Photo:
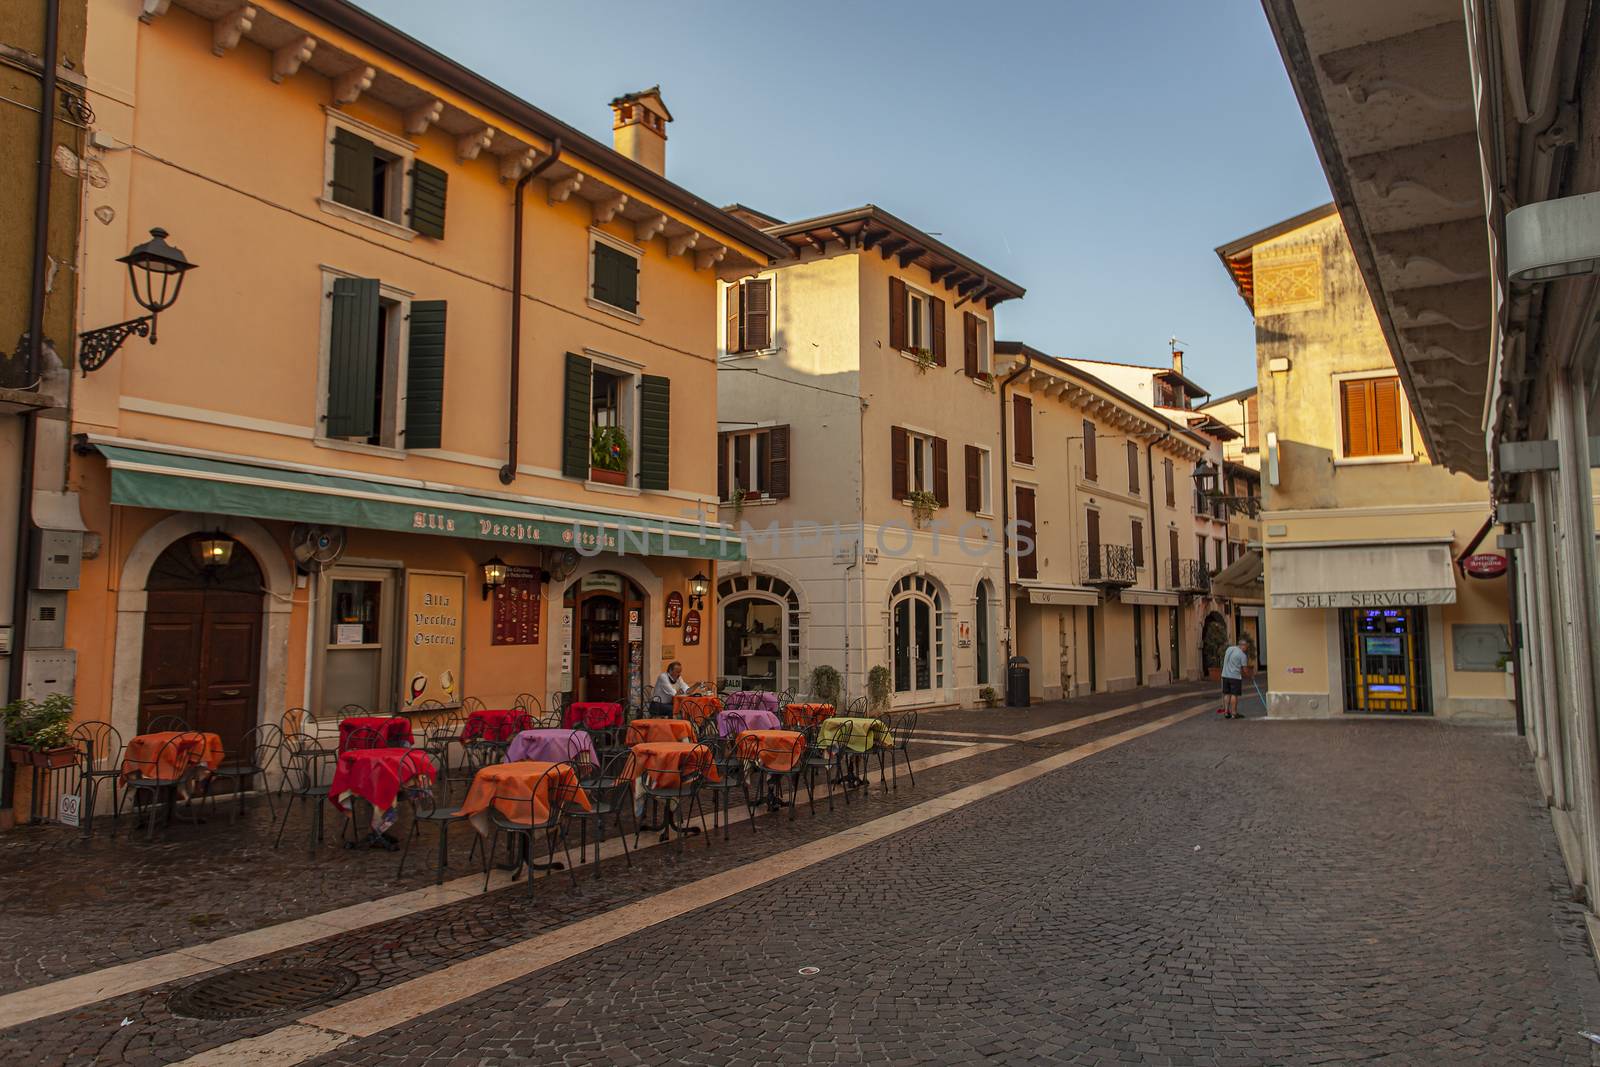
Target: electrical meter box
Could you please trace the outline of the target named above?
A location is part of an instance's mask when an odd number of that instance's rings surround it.
[[[63,648],[65,641],[66,605],[67,593],[63,591],[36,591],[29,593],[28,602],[29,611],[26,627],[26,648],[45,650]]]
[[[23,655],[23,696],[34,701],[41,701],[51,695],[59,693],[72,694],[75,682],[76,652],[72,650],[51,650],[47,651],[26,651]]]
[[[34,562],[34,588],[44,590],[73,590],[79,587],[83,535],[82,531],[40,530],[37,536],[37,552]]]

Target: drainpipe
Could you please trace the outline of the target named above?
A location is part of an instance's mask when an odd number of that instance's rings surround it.
[[[1001,442],[1001,505],[1003,557],[1003,601],[1005,632],[1005,685],[1009,685],[1009,662],[1013,654],[1013,635],[1012,562],[1008,533],[1010,525],[1009,468],[1010,461],[1006,396],[1007,387],[1020,376],[1031,369],[1032,356],[1024,349],[1022,353],[1023,363],[1002,380],[999,387]],[[1036,535],[1037,529],[1030,531],[1030,535]]]
[[[517,181],[514,192],[512,302],[510,330],[510,372],[508,406],[508,420],[509,424],[507,462],[499,471],[499,480],[507,486],[516,479],[518,462],[521,325],[523,254],[524,191],[529,182],[555,163],[562,154],[562,139],[557,135],[550,144],[550,153]]]
[[[1149,443],[1146,450],[1146,483],[1148,490],[1148,505],[1149,509],[1152,589],[1158,589],[1160,574],[1157,531],[1156,493],[1153,472],[1153,452],[1155,447],[1171,437],[1170,429]],[[1161,658],[1161,644],[1159,638],[1159,615],[1154,628],[1156,635],[1154,642],[1155,661],[1159,668]]]

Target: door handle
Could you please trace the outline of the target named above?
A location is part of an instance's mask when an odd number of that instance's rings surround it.
[[[161,701],[171,701],[181,699],[182,693],[162,693],[160,694],[154,694],[154,699]]]
[[[231,697],[240,695],[241,691],[240,689],[226,689],[221,691],[221,695]]]

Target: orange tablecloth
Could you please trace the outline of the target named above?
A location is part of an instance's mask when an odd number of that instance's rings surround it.
[[[468,817],[477,832],[487,836],[493,827],[487,816],[491,804],[508,820],[524,824],[545,824],[550,818],[550,803],[568,799],[588,811],[592,805],[570,764],[539,761],[519,761],[486,766],[477,772],[466,798],[456,814]]]
[[[789,703],[784,706],[782,718],[785,725],[791,727],[801,727],[818,725],[835,714],[835,710],[833,704],[817,703]]]
[[[806,749],[805,735],[799,732],[784,730],[750,730],[739,734],[734,754],[740,759],[758,761],[763,768],[780,773],[792,771],[803,762]]]
[[[673,699],[673,717],[689,721],[698,729],[707,718],[723,710],[723,702],[719,697],[678,695]]]
[[[634,780],[643,775],[649,777],[656,788],[672,789],[681,783],[680,774],[686,770],[699,770],[709,781],[721,781],[710,749],[706,746],[688,742],[646,742],[634,745],[619,777],[628,780]]]
[[[691,741],[695,736],[695,726],[686,720],[671,718],[640,718],[629,723],[626,739],[626,745],[631,748],[641,743],[660,742]]]
[[[145,777],[174,782],[198,763],[207,769],[215,769],[223,763],[224,749],[220,736],[214,733],[173,731],[138,735],[128,741],[122,766],[121,780],[124,784],[133,777]],[[170,744],[174,739],[178,739],[176,744]]]

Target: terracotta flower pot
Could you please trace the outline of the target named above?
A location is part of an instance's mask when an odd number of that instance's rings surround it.
[[[33,766],[49,769],[58,769],[76,764],[78,757],[78,750],[70,745],[46,750],[32,750],[31,754]]]
[[[591,466],[590,473],[590,480],[598,483],[622,486],[626,484],[627,476],[626,471],[617,471]]]

